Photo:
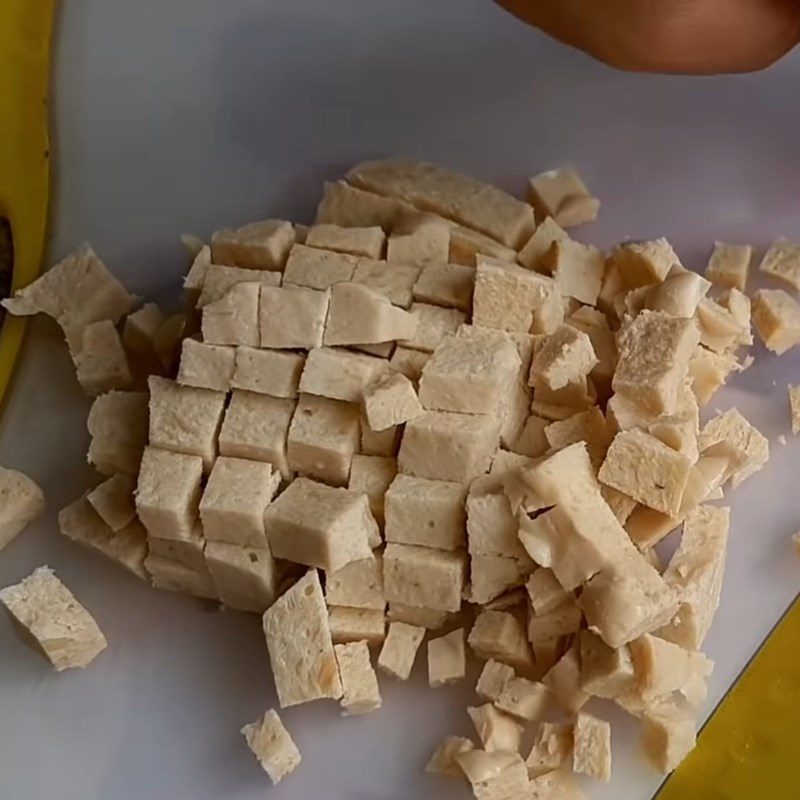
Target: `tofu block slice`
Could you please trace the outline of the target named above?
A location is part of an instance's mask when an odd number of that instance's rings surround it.
[[[579,712],[576,717],[574,731],[573,768],[576,773],[585,774],[597,780],[609,781],[611,777],[611,726],[607,721],[601,720],[585,712]]]
[[[472,307],[473,292],[475,280],[475,269],[469,266],[447,263],[428,263],[423,268],[413,287],[413,301],[427,303],[448,308],[452,308],[468,313]]]
[[[466,661],[463,628],[459,628],[443,636],[429,640],[428,645],[428,674],[429,686],[433,688],[465,679]]]
[[[281,273],[273,271],[249,269],[232,266],[226,266],[212,263],[208,265],[204,278],[201,291],[197,303],[197,308],[202,308],[223,298],[233,286],[242,283],[257,283],[263,286],[279,286],[281,281]]]
[[[180,364],[177,381],[181,385],[224,392],[230,389],[233,376],[237,349],[232,347],[208,344],[192,339],[183,339]]]
[[[149,442],[152,447],[201,457],[205,471],[209,472],[217,453],[217,440],[226,399],[225,393],[199,388],[184,386],[165,378],[150,376],[148,383],[150,392],[149,415]]]
[[[521,265],[530,270],[542,273],[548,271],[546,264],[546,259],[554,243],[569,239],[568,235],[551,216],[544,219],[518,254],[517,259]]]
[[[220,455],[268,462],[278,469],[284,479],[290,479],[292,475],[287,458],[287,437],[297,402],[291,399],[277,398],[237,389],[233,391],[219,435]]]
[[[734,287],[741,291],[745,291],[754,248],[749,245],[736,245],[716,242],[706,268],[705,274],[707,279],[717,286],[723,288],[729,288]]]
[[[301,761],[301,755],[294,742],[274,709],[269,709],[258,721],[245,725],[241,730],[248,746],[275,785],[298,767]]]
[[[386,674],[401,680],[408,680],[413,666],[417,652],[425,633],[425,629],[400,622],[391,622],[378,659],[378,668]]]
[[[260,346],[264,348],[279,349],[311,349],[322,345],[324,328],[330,300],[330,292],[326,290],[319,291],[309,288],[296,287],[286,284],[282,287],[263,287],[261,291],[259,321]]]
[[[498,798],[524,797],[528,789],[528,774],[526,766],[519,753],[503,751],[489,752],[485,750],[475,749],[455,755],[455,759],[470,782],[475,800],[498,800]]]
[[[114,532],[120,531],[134,521],[136,517],[136,511],[134,497],[136,482],[133,476],[117,473],[96,487],[87,494],[87,499],[104,523]],[[4,475],[5,470],[0,470],[0,484]],[[0,487],[0,498],[4,490]]]
[[[800,433],[800,386],[789,386],[788,390],[792,432],[795,434]]]
[[[343,691],[328,623],[328,616],[317,571],[311,570],[288,590],[264,613],[263,624],[280,706],[286,707],[324,698],[340,699]]]
[[[779,238],[773,242],[761,262],[759,267],[760,271],[787,284],[796,291],[800,291],[800,243],[794,242],[785,238]]]
[[[0,552],[35,519],[43,513],[45,506],[44,494],[41,489],[33,480],[23,473],[15,470],[0,467]]]
[[[499,424],[497,419],[488,415],[472,415],[449,412],[429,411],[422,416],[407,422],[398,457],[399,472],[427,478],[466,483],[487,471],[499,440]]]
[[[389,543],[384,553],[384,590],[387,601],[436,610],[454,612],[460,609],[466,574],[466,554],[462,551],[452,552],[403,544]]]
[[[352,281],[370,288],[387,299],[395,306],[406,309],[411,306],[413,298],[413,288],[422,270],[422,266],[415,263],[391,263],[384,261],[369,259],[360,259],[353,274]]]
[[[18,584],[0,589],[0,601],[7,609],[16,622],[31,636],[37,646],[57,671],[72,668],[83,668],[92,662],[107,646],[107,641],[94,619],[49,567],[41,566]]]
[[[397,473],[396,459],[389,457],[355,454],[352,459],[348,488],[352,491],[366,494],[371,512],[379,526],[383,531],[385,519],[385,495]]]
[[[396,372],[388,372],[375,378],[362,392],[364,409],[370,429],[380,432],[420,417],[424,412],[411,381],[405,376]]]
[[[267,546],[256,547],[209,540],[204,547],[205,561],[216,591],[222,604],[228,608],[262,614],[277,598],[279,586],[279,575],[272,555]]]
[[[305,245],[332,251],[376,259],[380,259],[382,255],[386,238],[384,232],[379,226],[365,227],[343,227],[332,224],[316,224],[310,228],[305,240]]]
[[[386,633],[385,616],[383,610],[354,608],[341,606],[330,606],[329,611],[329,624],[333,640],[336,644],[362,641],[366,641],[370,647],[379,645],[384,641]]]
[[[532,359],[529,382],[533,386],[544,386],[553,391],[559,390],[584,379],[598,362],[588,335],[568,325],[562,325],[544,340]]]
[[[480,181],[425,162],[374,161],[358,164],[347,173],[346,178],[349,183],[359,188],[405,201],[424,211],[431,211],[489,236],[516,250],[527,240],[535,227],[533,209],[505,192]]]
[[[252,282],[234,284],[221,298],[204,306],[202,313],[202,333],[204,341],[209,344],[224,345],[237,345],[259,347],[259,308],[260,284]]]
[[[581,689],[592,696],[613,699],[635,688],[635,673],[630,648],[626,645],[616,649],[609,647],[596,633],[585,629],[580,634]]]
[[[539,216],[553,218],[560,226],[571,227],[593,221],[597,218],[601,202],[591,195],[579,175],[574,169],[566,167],[545,172],[529,179],[529,193],[530,201]]]
[[[629,289],[634,289],[640,287],[662,282],[675,264],[680,264],[680,260],[668,241],[664,237],[656,240],[643,242],[632,242],[621,245],[612,253],[611,263],[619,272],[622,284]]]
[[[559,770],[571,759],[573,746],[573,725],[569,723],[561,723],[543,722],[539,725],[534,743],[526,762],[526,766],[532,780],[551,774],[555,770]],[[544,794],[543,799],[548,796]]]
[[[412,303],[410,311],[417,319],[417,325],[414,337],[400,342],[404,347],[429,353],[433,352],[447,335],[455,334],[459,327],[466,322],[466,314],[456,309],[446,308],[424,303]]]
[[[335,652],[342,684],[343,694],[340,702],[344,710],[344,715],[356,715],[369,713],[381,707],[382,703],[376,674],[372,666],[367,641],[333,645]]]
[[[479,614],[468,636],[468,644],[480,658],[491,659],[508,665],[519,672],[530,671],[533,665],[533,659],[522,622],[512,612],[483,609]]]
[[[330,303],[323,340],[326,345],[372,344],[411,338],[416,330],[416,318],[408,312],[393,306],[389,299],[367,286],[357,283],[341,283],[331,289]]]
[[[455,756],[475,749],[474,743],[470,740],[463,737],[447,736],[435,749],[426,766],[425,771],[429,773],[440,774],[447,777],[463,781],[465,777],[463,771],[455,760]]]
[[[281,220],[270,219],[251,223],[236,229],[223,229],[213,233],[210,245],[212,263],[240,267],[252,270],[283,270],[289,251],[295,240],[295,232],[291,223]]]
[[[383,560],[381,555],[373,555],[368,558],[350,562],[337,570],[327,573],[325,592],[328,606],[344,606],[352,608],[377,609],[383,612],[386,605],[383,586]]]
[[[345,486],[348,482],[353,454],[358,450],[360,440],[359,411],[357,406],[340,401],[301,393],[287,436],[288,465],[291,469],[311,476],[336,486]]]
[[[516,752],[520,751],[523,728],[520,723],[491,704],[488,703],[477,707],[468,707],[467,712],[471,719],[484,749],[488,752]]]
[[[543,683],[516,676],[505,683],[495,702],[496,707],[510,715],[525,722],[531,722],[541,717],[545,710],[549,701],[549,691]]]
[[[643,716],[643,748],[649,760],[664,775],[674,770],[695,746],[697,721],[691,710],[666,703],[647,710]]]
[[[753,304],[753,322],[757,332],[767,348],[778,355],[783,354],[800,342],[800,305],[784,290],[775,290],[763,289],[756,292]]]
[[[134,380],[120,336],[113,322],[109,320],[103,320],[85,325],[79,336],[74,337],[71,347],[78,382],[89,396],[94,397],[112,390],[126,390],[132,388]]]
[[[229,387],[281,398],[296,398],[301,376],[305,362],[304,354],[292,352],[283,352],[245,347],[235,348],[235,361],[229,383]]]
[[[726,472],[724,480],[730,478],[733,489],[765,465],[769,457],[769,442],[755,427],[750,424],[735,407],[715,416],[703,428],[698,439],[698,447],[702,455],[728,458],[730,462],[729,468]]]
[[[197,517],[200,498],[203,463],[200,457],[162,450],[152,446],[145,448],[135,496],[138,516],[150,535],[170,539],[186,539],[190,536]]]
[[[589,306],[596,306],[605,271],[605,256],[598,248],[573,241],[568,237],[554,242],[543,261],[547,271],[551,273],[559,286],[562,297],[572,298]]]
[[[283,287],[302,287],[322,291],[330,288],[335,284],[352,280],[353,274],[359,261],[359,257],[299,244],[295,244],[291,249],[284,271]]]
[[[507,684],[516,677],[513,668],[493,659],[486,661],[478,680],[476,687],[476,693],[478,696],[491,701],[495,701],[499,698]]]

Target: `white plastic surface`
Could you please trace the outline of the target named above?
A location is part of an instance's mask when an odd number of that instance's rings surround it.
[[[336,178],[352,161],[400,153],[443,162],[520,192],[527,176],[567,161],[575,164],[603,203],[601,222],[575,234],[604,246],[624,237],[668,236],[688,266],[703,267],[713,239],[751,242],[761,248],[776,234],[800,237],[797,87],[800,83],[800,52],[765,74],[722,78],[670,78],[616,73],[542,38],[484,0],[347,0],[166,0],[132,3],[121,0],[76,0],[62,5],[56,69],[56,186],[53,259],[87,238],[134,291],[176,303],[185,256],[177,236],[268,216],[310,221],[324,179]],[[383,679],[384,709],[369,717],[341,719],[334,703],[295,708],[282,715],[304,755],[301,768],[273,790],[246,748],[238,729],[276,702],[258,617],[213,610],[199,602],[150,589],[57,535],[54,515],[88,486],[84,400],[56,328],[38,320],[0,428],[0,463],[28,471],[45,486],[49,514],[0,554],[0,586],[15,582],[44,562],[50,564],[96,616],[110,646],[88,670],[57,675],[15,636],[7,619],[0,617],[0,797],[4,800],[184,800],[310,800],[395,800],[468,797],[467,789],[421,772],[430,751],[443,735],[471,733],[464,706],[475,699],[470,687],[427,690],[423,650],[410,685]],[[785,384],[800,381],[800,350],[777,359],[758,346],[755,366],[712,400],[712,408],[737,404],[773,443],[771,464],[729,496],[734,518],[723,602],[706,647],[717,663],[707,708],[713,706],[798,589],[800,568],[789,539],[800,525],[797,504],[800,440],[790,434]],[[590,799],[644,800],[661,781],[640,759],[633,724],[602,705],[615,723],[613,783],[588,787]]]

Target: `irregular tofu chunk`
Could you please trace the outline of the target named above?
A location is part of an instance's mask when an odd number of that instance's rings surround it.
[[[572,596],[561,585],[552,571],[543,567],[538,567],[531,574],[526,584],[526,588],[534,611],[536,615],[543,615],[552,611],[563,605]]]
[[[489,477],[479,477],[471,483],[466,503],[468,544],[470,555],[474,557],[482,555],[507,557],[522,562],[526,560],[526,553],[518,538],[519,524],[503,491],[497,487],[496,481]]]
[[[260,346],[264,348],[279,349],[309,349],[322,346],[324,328],[330,300],[330,292],[286,285],[282,287],[263,287],[261,291],[259,319]]]
[[[359,402],[363,397],[366,389],[388,370],[388,361],[371,356],[328,347],[311,349],[305,364],[299,386],[300,392],[350,402]]]
[[[436,610],[454,612],[460,610],[466,570],[466,555],[461,551],[450,552],[431,548],[392,543],[387,545],[384,555],[384,590],[387,601]]]
[[[576,714],[588,700],[589,696],[581,687],[580,661],[578,649],[574,644],[545,675],[542,679],[542,683],[548,687],[554,700],[562,710],[569,714]]]
[[[529,189],[530,201],[537,213],[542,217],[552,217],[560,226],[571,227],[596,220],[601,201],[591,195],[577,172],[571,168],[560,168],[545,172],[529,180]]]
[[[87,428],[91,438],[88,455],[89,462],[94,465],[99,472],[110,475],[119,472],[131,475],[138,474],[142,454],[148,439],[148,406],[149,398],[147,392],[121,392],[113,391],[97,398],[93,403],[87,419]]]
[[[526,419],[520,432],[510,449],[516,453],[527,457],[534,458],[544,454],[550,448],[544,431],[550,421],[535,415],[530,415]]]
[[[384,497],[397,473],[396,459],[388,457],[355,454],[352,459],[348,489],[366,494],[371,512],[378,524],[383,530],[385,517],[384,510]]]
[[[114,532],[118,532],[133,522],[136,517],[136,511],[134,499],[134,491],[136,487],[136,481],[133,476],[117,473],[96,487],[87,494],[87,499],[106,525]],[[0,470],[0,484],[4,475],[5,470]],[[0,487],[0,498],[4,491]],[[43,499],[40,494],[40,498],[43,508]],[[4,505],[0,500],[0,508]]]
[[[231,388],[240,389],[281,398],[296,398],[305,360],[302,354],[290,352],[279,352],[271,350],[263,350],[247,347],[240,347],[235,349],[235,362],[229,384]]]
[[[645,711],[643,718],[643,734],[642,741],[644,750],[649,760],[660,772],[667,774],[677,767],[694,747],[696,742],[696,730],[697,724],[694,714],[689,710],[670,703],[664,703]]]
[[[0,551],[10,543],[20,532],[43,512],[45,507],[44,495],[41,489],[31,478],[19,471],[0,467]]]
[[[688,374],[691,381],[692,390],[701,406],[705,406],[717,390],[723,386],[731,373],[739,368],[736,358],[730,354],[718,354],[699,346],[690,361]]]
[[[341,401],[301,394],[287,436],[288,464],[291,469],[314,477],[336,486],[344,486],[348,483],[352,457],[359,447],[360,435],[358,407]]]
[[[262,286],[280,286],[281,278],[281,272],[249,269],[215,264],[210,264],[207,269],[202,286],[202,290],[197,302],[197,307],[202,308],[223,298],[233,286],[243,283],[256,283]]]
[[[400,622],[391,622],[377,662],[380,670],[389,675],[400,680],[407,680],[410,675],[418,649],[424,636],[425,629]]]
[[[217,440],[226,399],[225,393],[205,389],[183,386],[164,378],[151,376],[148,382],[150,392],[149,415],[149,442],[151,446],[189,455],[201,456],[205,470],[209,472],[217,453]]]
[[[434,216],[419,215],[419,217],[410,219],[406,224],[395,227],[387,243],[387,261],[398,263],[422,264],[448,262],[450,243],[450,228],[446,222]]]
[[[456,333],[459,327],[466,322],[466,314],[456,309],[444,308],[424,303],[412,303],[411,312],[417,319],[417,325],[414,337],[400,343],[405,347],[427,353],[432,353],[446,336]]]
[[[476,687],[476,692],[479,696],[491,701],[495,701],[499,698],[507,684],[515,678],[515,674],[513,668],[500,662],[490,659],[485,664],[483,668]]]
[[[652,241],[627,243],[620,246],[614,251],[611,257],[611,262],[619,272],[623,285],[630,289],[662,282],[675,264],[680,264],[679,258],[667,240],[662,238]]]
[[[549,699],[549,691],[544,684],[519,677],[514,677],[505,683],[495,702],[496,707],[512,716],[527,722],[531,722],[537,719],[544,713]]]
[[[339,643],[366,641],[369,646],[376,646],[382,643],[385,637],[385,618],[383,610],[330,606],[329,611],[329,624],[333,641]]]
[[[298,478],[267,507],[264,517],[270,549],[275,557],[322,568],[328,571],[336,571],[352,561],[369,558],[371,554],[369,539],[377,533],[377,526],[369,511],[368,502],[364,495],[346,490],[333,488],[306,478]]]
[[[247,742],[248,746],[275,785],[299,766],[302,756],[275,710],[269,709],[260,720],[244,726],[241,731]]]
[[[396,602],[389,603],[388,612],[389,621],[398,621],[430,630],[439,630],[452,615],[444,611],[433,609],[428,609]]]
[[[626,645],[616,649],[610,647],[596,634],[589,630],[583,630],[580,635],[581,689],[592,696],[613,699],[633,689],[635,685],[635,673],[629,647]]]
[[[556,280],[563,297],[571,298],[591,306],[596,305],[605,270],[605,258],[602,252],[595,247],[576,242],[568,238],[554,241],[550,250],[543,260],[543,264]]]
[[[381,554],[364,559],[351,562],[337,570],[326,573],[326,601],[331,606],[341,606],[384,610],[386,605],[383,587],[383,560]]]
[[[421,416],[424,412],[411,381],[405,376],[395,372],[391,372],[377,377],[363,392],[363,400],[364,410],[370,429],[380,432]]]
[[[528,241],[519,253],[517,259],[521,265],[530,270],[541,272],[546,271],[546,259],[554,243],[569,239],[568,235],[552,217],[546,217],[536,229]]]
[[[311,570],[288,590],[264,613],[263,625],[278,696],[282,708],[322,698],[339,699],[342,695],[342,687],[328,624],[328,616],[317,571]]]
[[[94,619],[48,566],[38,568],[20,583],[0,589],[0,601],[16,621],[32,638],[57,671],[72,668],[83,668],[93,661],[107,646],[106,639]]]
[[[585,774],[597,780],[609,781],[611,777],[611,727],[609,723],[584,712],[577,713],[574,729],[573,769],[576,773]]]
[[[791,420],[792,433],[796,434],[800,432],[800,386],[789,386],[788,389]]]
[[[663,312],[675,317],[692,317],[703,302],[706,294],[711,287],[709,282],[696,273],[674,266],[663,283],[638,291],[644,291],[644,304],[646,308]],[[632,292],[629,297],[638,296],[637,292]]]
[[[413,288],[422,270],[422,265],[411,263],[390,263],[368,259],[360,259],[353,274],[352,282],[368,287],[387,299],[394,305],[406,309],[411,306],[413,297]]]
[[[533,780],[551,773],[565,765],[572,755],[573,743],[573,727],[571,723],[560,723],[542,722],[538,728],[536,738],[526,762],[526,766],[530,776]],[[548,796],[544,794],[543,799]]]
[[[237,345],[259,347],[259,306],[260,284],[253,282],[235,284],[219,299],[204,306],[202,314],[202,333],[204,341],[209,344],[224,345]]]
[[[467,752],[456,754],[455,759],[471,785],[474,797],[478,800],[497,800],[501,798],[524,797],[528,787],[528,773],[524,762],[518,753],[502,751],[494,752],[474,749]]]
[[[759,267],[760,271],[777,279],[790,286],[796,291],[800,291],[800,243],[794,242],[784,238],[779,238],[773,242],[763,258]]]
[[[467,711],[472,721],[484,749],[488,752],[516,752],[520,751],[523,728],[520,723],[491,704],[485,704],[477,707],[468,707]]]
[[[574,598],[570,597],[566,601],[554,609],[543,614],[530,613],[528,620],[528,639],[533,644],[538,644],[574,634],[580,630],[582,619],[581,611],[575,604]]]
[[[737,408],[733,408],[712,418],[701,431],[698,441],[698,448],[703,456],[718,456],[730,459],[730,466],[725,476],[726,481],[729,476],[733,489],[765,465],[769,457],[769,444],[767,439],[741,415]]]
[[[522,622],[510,612],[489,610],[484,609],[479,614],[468,637],[468,644],[480,658],[491,659],[508,665],[520,672],[529,671],[533,664],[533,659]]]
[[[567,419],[550,423],[544,431],[549,446],[557,451],[569,445],[581,441],[585,442],[593,466],[598,467],[602,464],[612,439],[612,435],[607,422],[599,408],[593,407],[586,411],[575,415]]]
[[[209,540],[204,547],[205,560],[216,591],[222,604],[231,609],[262,613],[273,603],[278,593],[279,576],[271,553],[267,546],[257,547],[245,546]]]
[[[466,666],[463,627],[442,636],[428,641],[428,674],[429,686],[433,688],[461,680],[465,677]]]
[[[380,227],[342,227],[331,224],[318,224],[310,227],[304,243],[308,246],[375,259],[381,258],[386,237]]]
[[[418,383],[421,376],[422,370],[430,357],[430,353],[413,350],[403,347],[398,346],[395,350],[390,360],[390,369],[404,375],[415,384]]]
[[[440,743],[431,756],[425,768],[425,772],[440,774],[458,780],[464,780],[464,773],[455,760],[456,756],[474,749],[475,745],[472,741],[463,737],[448,736]]]
[[[381,707],[382,701],[375,672],[371,664],[368,646],[366,641],[344,644],[335,644],[334,648],[341,678],[343,693],[340,701],[346,715],[355,715],[369,713]]]
[[[502,595],[508,590],[519,586],[524,583],[527,572],[527,565],[513,558],[488,555],[473,555],[470,560],[470,601],[477,604],[486,605]]]
[[[563,324],[551,335],[547,337],[537,351],[532,360],[529,383],[535,386],[542,385],[553,391],[561,389],[584,378],[598,362],[588,335],[569,326]]]
[[[714,285],[725,288],[735,287],[741,291],[745,291],[753,250],[751,245],[735,245],[716,242],[705,272],[706,276]]]
[[[757,332],[767,348],[778,355],[782,354],[800,342],[800,306],[785,290],[773,290],[763,289],[756,292],[755,299],[753,303],[753,322]]]
[[[210,242],[212,263],[239,267],[255,270],[283,270],[289,251],[295,240],[295,232],[291,223],[282,220],[271,219],[248,224],[236,229],[223,229],[214,233]]]
[[[287,458],[287,437],[297,401],[290,399],[281,399],[237,389],[233,391],[219,435],[219,449],[221,455],[268,462],[279,469],[283,478],[288,480],[292,475]]]
[[[209,389],[222,392],[228,391],[231,387],[237,348],[208,344],[189,338],[183,340],[181,358],[177,379],[178,384],[192,387]]]
[[[612,383],[612,388],[654,414],[673,414],[677,408],[681,389],[688,370],[689,361],[699,341],[699,332],[695,323],[692,319],[672,318],[662,312],[645,310],[623,325],[618,336],[619,359]]]
[[[488,415],[471,415],[448,412],[428,411],[424,415],[406,423],[398,459],[400,472],[423,477],[466,483],[487,471],[499,439],[499,425],[497,419]]]
[[[475,281],[475,269],[469,266],[447,263],[429,263],[424,266],[413,287],[413,297],[414,301],[427,303],[448,308],[454,308],[466,313],[472,309],[473,290]]]
[[[335,286],[332,290],[327,320],[325,326],[324,341],[325,345],[338,345],[378,343],[413,337],[416,327],[416,320],[410,313],[392,305],[387,298],[368,287],[357,283],[345,283]]]
[[[126,390],[133,386],[133,377],[120,336],[113,322],[108,319],[88,324],[81,331],[78,345],[73,345],[73,358],[76,368],[77,380],[88,395],[94,397],[112,390]]]

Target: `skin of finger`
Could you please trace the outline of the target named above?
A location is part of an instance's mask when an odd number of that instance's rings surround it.
[[[775,62],[800,41],[800,0],[630,0],[497,0],[504,8],[560,40],[583,50],[613,66],[629,70],[678,73],[709,73],[750,71],[763,68]]]

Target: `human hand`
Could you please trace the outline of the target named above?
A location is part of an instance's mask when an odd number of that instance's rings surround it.
[[[754,71],[770,66],[800,42],[800,0],[496,0],[499,4],[518,17],[563,42],[578,48],[611,65],[625,70],[670,73],[721,73]]]

